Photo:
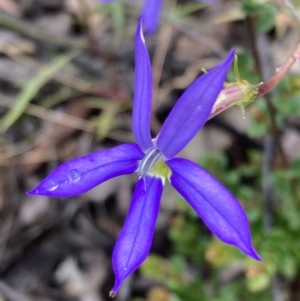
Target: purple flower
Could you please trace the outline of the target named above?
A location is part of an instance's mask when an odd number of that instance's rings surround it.
[[[83,193],[97,185],[113,177],[137,172],[139,178],[134,191],[131,205],[122,230],[118,238],[113,252],[112,261],[116,279],[111,295],[116,294],[125,278],[138,268],[146,258],[150,250],[164,184],[166,180],[182,195],[214,234],[221,240],[238,248],[243,252],[256,260],[261,260],[252,244],[249,226],[246,215],[239,203],[230,192],[208,173],[196,164],[186,159],[175,157],[187,144],[205,123],[222,88],[228,71],[234,58],[234,51],[231,51],[227,58],[217,66],[197,79],[185,92],[179,99],[163,125],[159,134],[155,139],[151,139],[150,124],[152,96],[152,79],[151,66],[143,35],[141,21],[139,21],[135,39],[135,90],[133,112],[133,131],[137,144],[127,143],[111,149],[99,151],[64,163],[47,176],[36,188],[27,193],[31,195],[44,195],[54,197],[68,197]]]
[[[157,29],[159,21],[160,12],[162,8],[163,2],[162,0],[145,0],[144,6],[142,12],[143,23],[145,28],[145,33],[148,34],[152,34]],[[212,3],[218,1],[216,0],[197,0],[195,1],[201,2]],[[112,2],[115,0],[102,0],[102,2],[107,3]]]
[[[145,0],[145,2],[142,13],[142,16],[146,34],[150,34],[154,33],[158,26],[159,22],[160,13],[162,8],[163,2],[162,0]],[[216,0],[197,0],[195,1],[202,2],[208,2],[206,3],[216,2]]]

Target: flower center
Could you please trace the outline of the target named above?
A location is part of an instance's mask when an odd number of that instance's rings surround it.
[[[138,173],[141,177],[143,177],[147,175],[151,169],[152,167],[159,158],[161,155],[159,150],[155,148],[153,148],[149,150],[149,151],[141,161],[139,166]]]
[[[145,156],[140,162],[139,168],[137,172],[141,176],[139,177],[144,177],[148,175],[161,178],[165,183],[165,180],[171,176],[171,171],[162,158],[161,154],[159,150],[155,148],[152,148]]]
[[[170,169],[166,164],[160,157],[154,164],[150,170],[148,174],[153,176],[155,177],[159,177],[163,180],[163,184],[164,183],[166,179],[170,179],[171,173],[172,173]]]

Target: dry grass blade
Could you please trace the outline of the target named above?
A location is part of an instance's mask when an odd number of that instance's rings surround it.
[[[15,31],[39,40],[41,40],[56,45],[75,48],[79,49],[83,49],[87,48],[87,41],[84,39],[77,39],[69,37],[60,37],[56,35],[53,35],[41,30],[35,26],[29,23],[12,17],[5,13],[0,10],[0,24],[9,28]]]

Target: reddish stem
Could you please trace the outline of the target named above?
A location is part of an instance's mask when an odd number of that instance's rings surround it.
[[[259,95],[263,95],[275,88],[278,84],[288,72],[294,64],[295,62],[300,60],[300,44],[298,44],[298,45],[292,53],[283,64],[281,67],[277,68],[276,72],[270,80],[265,83],[262,84],[259,88]]]

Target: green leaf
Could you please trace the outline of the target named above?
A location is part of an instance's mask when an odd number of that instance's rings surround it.
[[[262,6],[261,6],[259,12],[258,10],[257,18],[258,16],[257,23],[257,30],[263,33],[267,32],[273,28],[275,21],[276,14],[277,10],[275,7],[275,6],[268,4],[270,5]]]
[[[115,43],[118,43],[119,40],[120,42],[123,34],[123,30],[125,26],[124,8],[123,3],[119,2],[115,2],[111,3],[111,10],[112,24],[113,26]]]
[[[17,97],[15,104],[13,106],[4,117],[0,125],[0,132],[4,132],[15,123],[17,119],[21,116],[30,102],[36,95],[42,87],[44,85],[51,79],[52,79],[56,72],[62,68],[70,62],[78,53],[73,52],[66,55],[62,55],[57,57],[38,73],[24,84],[23,88]]]

